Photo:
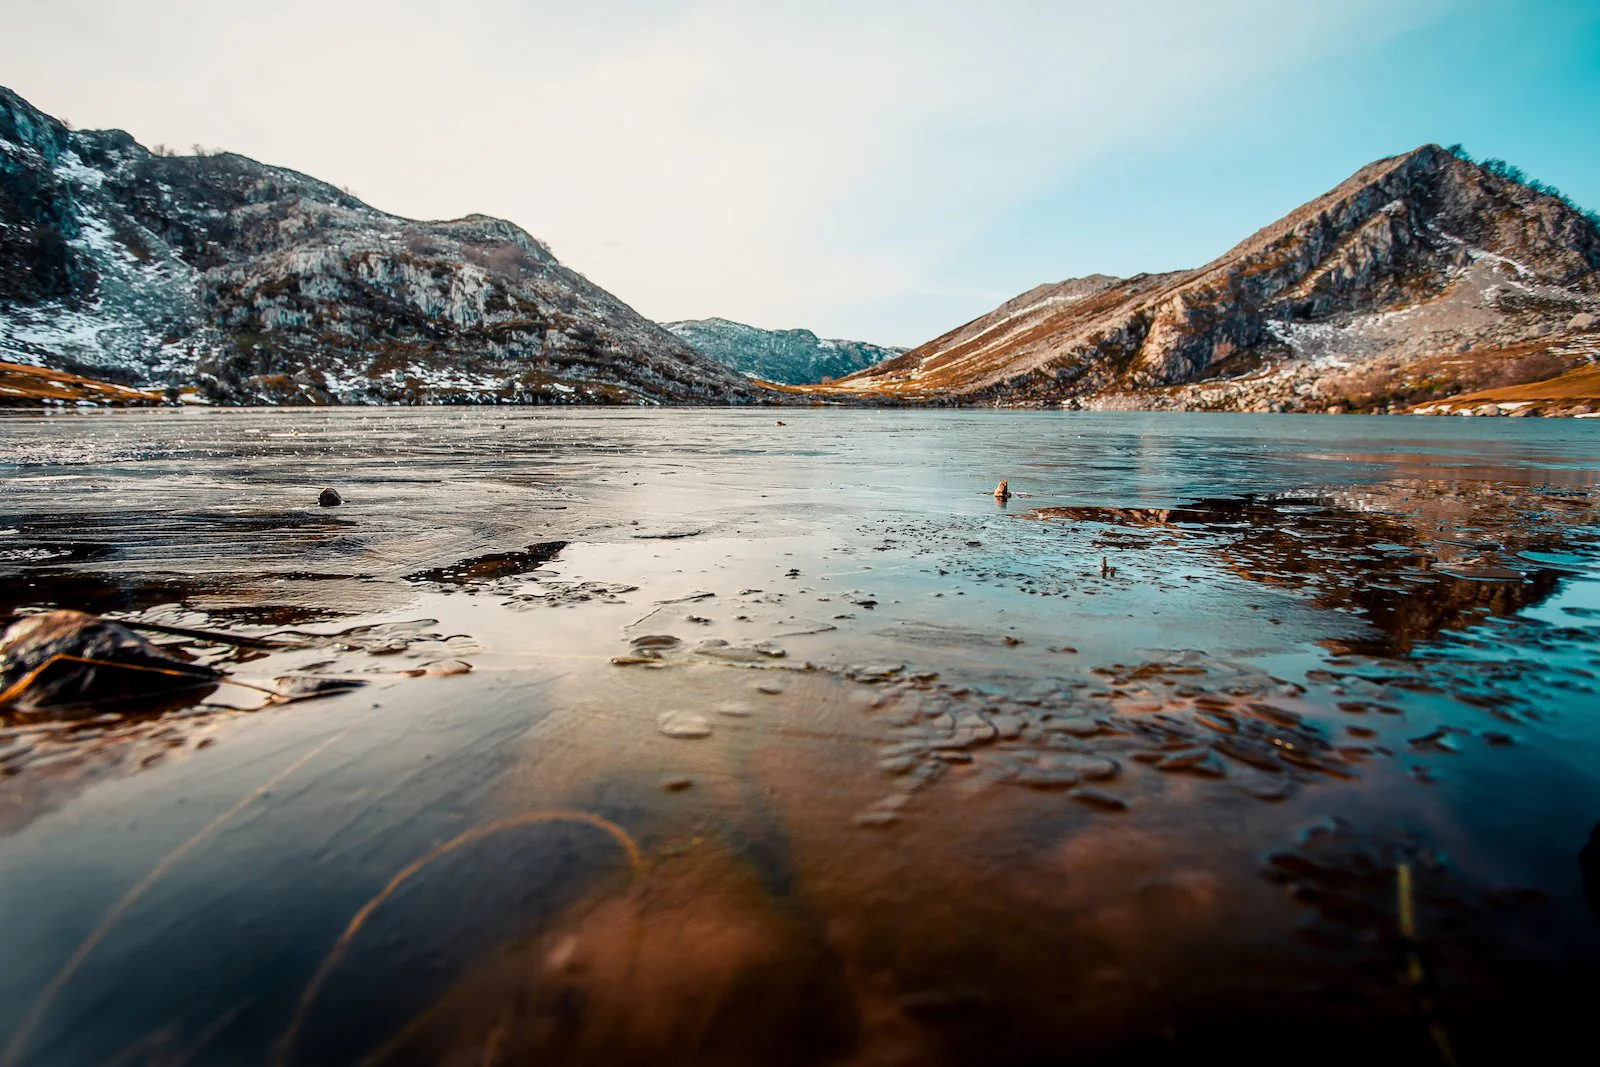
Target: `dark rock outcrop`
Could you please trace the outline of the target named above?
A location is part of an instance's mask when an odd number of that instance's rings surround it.
[[[117,622],[77,611],[54,610],[16,620],[0,636],[0,711],[68,718],[126,705],[161,701],[179,695],[195,698],[213,688],[221,672],[203,664],[191,662],[154,645]]]

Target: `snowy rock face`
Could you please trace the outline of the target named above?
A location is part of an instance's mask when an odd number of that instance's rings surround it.
[[[1434,145],[1369,165],[1340,186],[1252,236],[1218,259],[1197,270],[1120,279],[1098,276],[1039,287],[975,321],[835,387],[900,399],[1012,404],[1238,410],[1393,410],[1445,395],[1558,375],[1594,358],[1590,338],[1600,306],[1600,235],[1593,223],[1561,200],[1495,174]]]
[[[45,366],[221,403],[505,402],[614,403],[738,403],[757,398],[759,388],[699,353],[557,261],[541,243],[508,222],[477,215],[447,222],[418,222],[387,215],[320,181],[232,154],[179,156],[151,153],[120,131],[73,132],[0,87],[0,361]]]
[[[852,374],[901,354],[906,349],[845,340],[819,338],[809,330],[766,330],[722,319],[714,318],[663,323],[664,327],[690,347],[743,374],[771,382],[793,385],[815,384]]]

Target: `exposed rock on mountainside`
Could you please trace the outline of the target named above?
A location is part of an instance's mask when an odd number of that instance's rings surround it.
[[[1097,276],[1037,288],[978,320],[832,387],[834,392],[913,401],[1130,408],[1344,411],[1405,410],[1457,394],[1550,379],[1600,358],[1600,234],[1591,220],[1562,200],[1431,145],[1366,167],[1340,186],[1252,236],[1209,265],[1192,271],[1119,279]],[[1551,412],[1586,407],[1581,398]]]
[[[845,376],[901,354],[906,349],[846,340],[822,339],[807,329],[767,330],[718,318],[663,323],[664,327],[694,349],[746,375],[767,381],[794,385],[811,384]]]
[[[545,246],[509,222],[479,216],[444,222],[417,222],[388,215],[321,181],[232,154],[175,155],[149,152],[120,131],[75,132],[0,88],[0,359],[233,403],[482,402],[739,403],[760,393],[750,382],[701,355],[556,260]]]

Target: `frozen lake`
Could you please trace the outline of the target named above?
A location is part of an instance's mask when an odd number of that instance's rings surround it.
[[[1565,420],[822,410],[315,409],[140,411],[0,416],[0,612],[59,606],[267,639],[273,648],[188,647],[251,683],[332,675],[368,683],[340,695],[259,710],[260,692],[225,684],[195,709],[155,719],[0,724],[0,1064],[696,1063],[1003,1064],[1119,1062],[1225,1053],[1235,1062],[1347,1062],[1350,1056],[1479,1062],[1584,1032],[1600,969],[1600,424]],[[348,503],[319,509],[324,485]]]

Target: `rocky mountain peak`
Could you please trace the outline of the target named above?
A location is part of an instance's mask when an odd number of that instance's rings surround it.
[[[1213,380],[1262,379],[1260,389],[1211,390],[1226,401],[1279,408],[1389,404],[1417,392],[1406,366],[1445,353],[1480,352],[1491,379],[1488,354],[1566,332],[1600,297],[1600,235],[1591,219],[1552,192],[1513,179],[1432,144],[1365,166],[1338,186],[1248,237],[1218,258],[1195,270],[1125,279],[1093,278],[1039,287],[942,337],[852,378],[846,386],[910,399],[954,396],[967,402],[1189,404],[1197,398],[1172,390]],[[1527,364],[1513,374],[1553,371],[1583,357],[1581,346]],[[1359,368],[1377,375],[1354,395],[1326,380]]]
[[[693,348],[743,374],[769,382],[791,385],[815,384],[848,375],[898,355],[903,349],[841,339],[822,339],[809,329],[768,330],[719,318],[664,323],[664,327]]]
[[[558,262],[545,245],[510,222],[481,215],[440,222],[414,221],[383,213],[327,182],[230,152],[178,155],[147,150],[122,131],[75,132],[0,88],[0,361],[40,365],[221,402],[723,402],[755,399],[760,391]]]

